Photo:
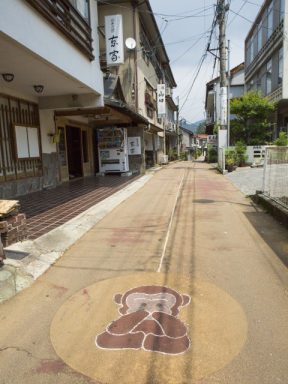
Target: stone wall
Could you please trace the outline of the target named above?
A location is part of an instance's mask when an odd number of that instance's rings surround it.
[[[59,169],[57,153],[52,153],[50,154],[42,154],[43,170],[43,176],[39,177],[33,177],[25,179],[11,181],[0,184],[0,199],[11,199],[15,197],[28,194],[32,192],[38,191],[48,187],[55,187],[60,184],[59,173]]]
[[[129,171],[133,173],[144,174],[145,174],[145,161],[144,140],[144,132],[143,128],[137,127],[130,127],[127,129],[128,135],[128,137],[140,137],[141,139],[141,155],[129,155]]]
[[[55,187],[60,184],[59,168],[58,155],[57,153],[53,153],[49,154],[44,153],[42,154],[43,168],[43,188],[50,187]]]

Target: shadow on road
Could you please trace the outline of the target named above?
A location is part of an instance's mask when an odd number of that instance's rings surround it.
[[[279,223],[273,218],[267,214],[258,212],[246,212],[245,215],[254,228],[266,243],[274,252],[287,268],[288,266],[288,242],[287,240],[288,236],[288,232],[286,228],[282,227],[279,228]],[[272,268],[274,269],[273,264],[274,263],[270,263]]]

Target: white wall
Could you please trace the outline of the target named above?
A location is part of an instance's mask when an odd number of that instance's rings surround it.
[[[265,150],[266,146],[247,146],[247,148],[245,154],[246,156],[247,154],[248,158],[246,161],[247,165],[248,164],[256,163],[256,164],[261,162],[261,159],[264,159],[265,155]],[[228,148],[232,149],[235,149],[235,146],[231,146]]]
[[[183,131],[182,132],[183,136],[182,137],[182,143],[187,145],[186,146],[186,147],[190,147],[191,146],[190,139],[190,135],[187,133]]]
[[[53,137],[48,136],[48,134],[54,134],[55,132],[54,114],[54,110],[41,110],[39,111],[40,117],[40,122],[42,150],[43,153],[47,153],[49,154],[57,151],[56,146],[57,145],[53,143]]]
[[[97,28],[98,24],[97,19],[97,1],[90,1],[92,34],[95,59],[92,62],[61,33],[57,30],[33,8],[29,4],[22,0],[8,0],[0,2],[1,27],[1,31],[42,59],[52,66],[62,71],[72,77],[78,80],[99,94],[103,94],[103,78],[100,69],[99,58],[98,35]]]

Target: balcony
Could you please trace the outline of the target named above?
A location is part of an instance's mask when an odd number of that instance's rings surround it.
[[[270,102],[277,102],[281,100],[282,98],[282,86],[281,86],[278,88],[273,92],[266,96],[269,98]]]
[[[95,59],[93,52],[91,32],[91,29],[86,20],[71,3],[70,1],[66,0],[25,0],[58,30],[64,35],[83,53],[91,60]]]

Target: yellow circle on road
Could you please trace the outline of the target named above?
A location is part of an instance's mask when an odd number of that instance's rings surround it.
[[[247,321],[245,313],[237,301],[221,289],[203,280],[189,278],[189,276],[150,273],[124,276],[105,280],[90,286],[74,295],[61,306],[53,320],[51,327],[51,341],[56,352],[70,367],[95,380],[107,384],[140,384],[144,383],[167,384],[183,384],[206,376],[228,365],[241,351],[245,343],[247,335]],[[158,353],[144,348],[132,349],[102,348],[97,345],[97,335],[103,334],[111,322],[124,316],[118,312],[119,306],[112,298],[122,296],[116,294],[123,294],[140,286],[163,286],[168,288],[169,295],[173,295],[173,289],[185,298],[190,295],[191,301],[188,305],[188,299],[180,308],[180,313],[174,316],[174,324],[181,323],[184,330],[190,340],[190,346],[181,354]],[[155,293],[153,297],[158,297],[160,293]],[[176,298],[172,303],[170,307],[175,304]],[[127,336],[122,336],[127,342]],[[105,339],[104,344],[110,342]],[[130,314],[129,319],[134,317]],[[125,329],[126,324],[122,325]]]

